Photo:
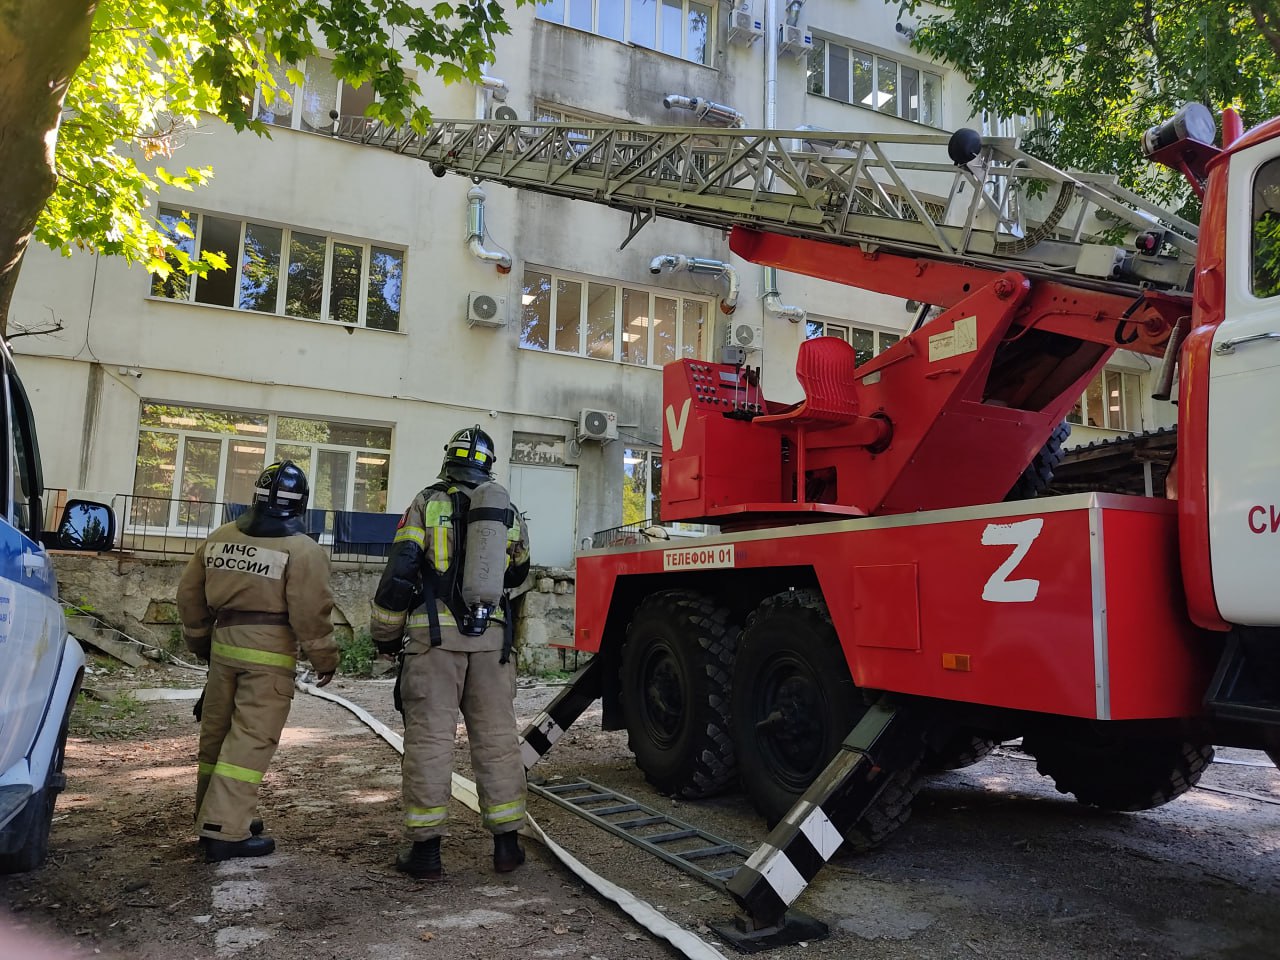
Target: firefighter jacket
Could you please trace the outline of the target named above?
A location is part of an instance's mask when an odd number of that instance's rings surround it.
[[[407,632],[410,641],[430,644],[431,616],[427,608],[428,596],[433,598],[441,636],[441,646],[449,650],[472,652],[504,649],[508,612],[505,604],[494,615],[487,630],[477,637],[464,636],[457,628],[456,615],[449,602],[458,573],[460,539],[464,537],[468,487],[454,483],[443,483],[423,489],[415,498],[400,521],[384,571],[371,606],[371,634],[382,651],[398,650]],[[512,504],[513,521],[508,528],[504,585],[508,588],[522,584],[529,570],[529,540],[526,522]],[[455,499],[462,509],[455,521]]]
[[[251,535],[246,529],[256,529],[244,519],[219,526],[199,548],[188,563],[178,586],[177,601],[187,647],[200,658],[292,675],[300,647],[319,674],[336,671],[339,658],[331,621],[332,601],[329,560],[320,546],[303,534],[279,528],[280,536]]]

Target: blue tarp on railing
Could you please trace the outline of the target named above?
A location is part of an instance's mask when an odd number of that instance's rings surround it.
[[[333,554],[355,553],[370,556],[386,556],[393,540],[401,515],[345,511],[334,511]]]

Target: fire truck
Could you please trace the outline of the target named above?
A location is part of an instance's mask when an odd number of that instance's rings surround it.
[[[1148,157],[1186,180],[1203,202],[1198,224],[1152,204],[1106,177],[1053,169],[1011,141],[978,136],[856,134],[444,120],[419,133],[359,122],[338,135],[426,159],[434,170],[613,206],[631,213],[629,240],[655,215],[729,230],[730,250],[747,261],[920,303],[916,324],[896,345],[860,365],[843,339],[805,340],[795,363],[803,401],[770,401],[758,370],[741,354],[673,362],[663,369],[661,519],[714,524],[717,535],[585,551],[577,556],[575,647],[596,656],[564,698],[524,735],[532,764],[591,699],[602,698],[605,728],[626,729],[638,766],[660,792],[697,799],[740,784],[774,829],[729,884],[753,931],[777,929],[787,908],[839,845],[871,846],[903,823],[925,773],[968,764],[1015,737],[1060,790],[1103,810],[1138,811],[1168,802],[1194,786],[1219,744],[1262,749],[1280,758],[1280,415],[1280,143],[1280,119],[1248,131],[1230,110],[1217,122],[1193,104],[1143,138]],[[1160,365],[1156,396],[1177,400],[1177,453],[1166,489],[1143,497],[1088,493],[1039,498],[1060,454],[1064,419],[1117,348],[1145,354]]]

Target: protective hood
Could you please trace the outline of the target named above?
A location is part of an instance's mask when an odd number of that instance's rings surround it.
[[[490,475],[481,468],[446,460],[438,475],[438,479],[473,488],[492,479]]]
[[[265,510],[259,508],[259,504],[253,504],[236,521],[237,528],[243,533],[250,536],[269,538],[281,538],[305,533],[303,516],[283,518],[269,516]]]

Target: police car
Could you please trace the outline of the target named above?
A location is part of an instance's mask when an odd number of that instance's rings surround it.
[[[42,472],[31,409],[7,347],[0,344],[0,409],[5,461],[0,466],[0,836],[0,874],[22,872],[40,867],[46,856],[55,800],[65,783],[62,766],[69,719],[83,676],[85,657],[78,643],[68,635],[57,597],[57,583],[47,548],[109,550],[114,540],[114,515],[107,505],[86,501],[70,501],[56,532],[42,533]]]

